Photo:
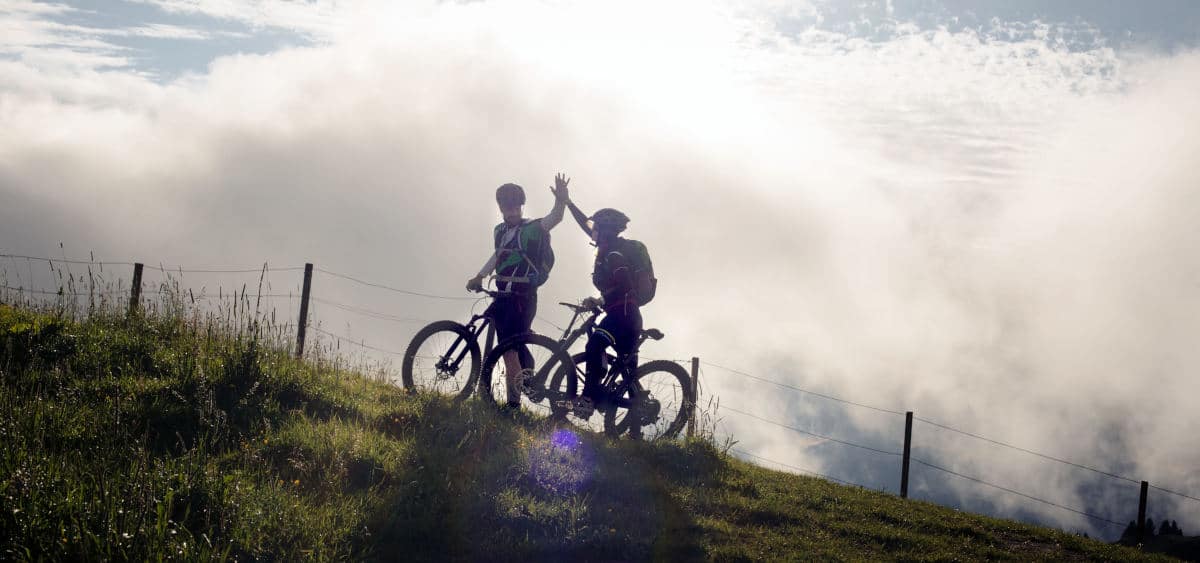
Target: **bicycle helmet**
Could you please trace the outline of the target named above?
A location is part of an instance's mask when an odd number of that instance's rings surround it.
[[[496,191],[496,201],[502,207],[513,207],[525,204],[525,194],[523,188],[517,184],[507,183],[500,186]]]
[[[625,229],[629,221],[628,217],[620,211],[612,208],[602,208],[595,213],[589,218],[595,230],[616,233],[620,233]]]

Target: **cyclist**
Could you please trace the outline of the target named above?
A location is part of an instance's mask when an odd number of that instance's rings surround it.
[[[601,209],[589,217],[568,199],[567,204],[577,223],[591,238],[597,250],[592,277],[594,286],[601,292],[600,298],[590,297],[585,300],[584,305],[601,307],[605,314],[586,344],[585,353],[586,370],[584,390],[574,409],[577,416],[588,419],[596,407],[605,405],[612,398],[604,396],[599,384],[604,372],[603,362],[606,349],[611,346],[623,355],[629,355],[629,361],[636,365],[637,361],[634,348],[643,327],[643,322],[637,292],[638,264],[649,261],[645,247],[642,243],[620,237],[630,220],[624,213],[612,208]]]
[[[482,280],[494,272],[499,294],[484,314],[492,318],[500,341],[515,335],[529,332],[537,310],[537,289],[547,279],[552,258],[548,264],[543,257],[550,253],[549,231],[561,222],[568,197],[569,178],[560,173],[555,176],[555,185],[550,189],[556,201],[549,214],[542,218],[531,220],[523,217],[525,194],[521,186],[511,183],[502,184],[496,191],[496,201],[504,220],[494,228],[494,251],[477,275],[469,279],[465,287],[470,291],[482,291]],[[517,351],[505,353],[507,407],[519,408],[521,381],[516,380],[521,372],[520,357]]]

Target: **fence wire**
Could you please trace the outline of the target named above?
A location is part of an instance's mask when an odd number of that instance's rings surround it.
[[[73,264],[82,265],[111,265],[134,266],[134,262],[121,262],[97,260],[86,261],[82,260],[62,259],[55,259],[40,257],[22,255],[4,254],[0,254],[0,258],[20,259],[41,261],[53,263]]]
[[[882,408],[852,401],[813,391],[796,386],[760,377],[738,370],[726,367],[708,362],[702,361],[703,364],[751,379],[823,398],[829,400],[860,407],[880,412],[902,416],[906,413],[888,409]]]
[[[419,318],[398,316],[385,313],[381,313],[362,308],[340,303],[320,298],[311,295],[309,300],[326,305],[345,311],[371,318],[390,321],[400,323],[426,323],[433,322],[428,320]]]
[[[959,429],[927,419],[914,416],[914,420],[948,431],[1051,461],[1089,471],[1107,477],[1140,485],[1139,480]],[[879,407],[842,398],[751,374],[740,370],[701,360],[701,364],[741,376],[748,379],[841,403],[888,414],[905,415],[901,411]],[[267,264],[254,268],[191,268],[180,265],[169,266],[161,264],[142,267],[164,273],[199,274],[241,274],[297,271],[304,270],[304,266],[271,267]],[[450,301],[480,301],[480,297],[465,297],[438,295],[398,288],[319,268],[314,268],[317,272],[363,285],[406,295]],[[822,435],[772,420],[722,404],[725,409],[759,421],[832,442],[887,455],[897,456],[901,454]],[[314,301],[348,312],[372,318],[403,323],[430,322],[426,320],[394,315],[314,297],[309,297]],[[65,297],[128,295],[129,289],[78,291],[51,291],[5,285],[0,285],[0,289],[38,295]],[[915,458],[910,458],[922,465],[1033,500],[1114,524],[1121,525],[1103,518],[952,471]],[[0,258],[62,264],[106,266],[135,266],[134,262],[95,260],[59,259],[13,254],[0,254]],[[327,331],[315,326],[310,326],[314,331],[347,343],[386,354],[404,355],[398,352],[377,347]],[[1156,491],[1199,502],[1200,498],[1164,487],[1149,485]],[[286,298],[296,299],[298,295],[290,294],[254,294],[253,297]],[[194,295],[189,292],[186,296],[194,300],[218,299],[225,296]],[[813,472],[764,458],[759,459],[809,473]],[[141,292],[142,295],[160,295],[172,292],[150,290]],[[537,319],[562,331],[560,326],[542,317]],[[816,474],[822,477],[841,482],[837,478]],[[641,354],[644,359],[652,360],[657,359]],[[689,360],[670,360],[683,364]]]
[[[798,471],[831,481],[850,486],[855,486],[863,488],[870,488],[863,485],[816,472],[808,469],[771,459],[766,458],[737,448],[731,448],[731,450],[742,455],[766,462]]]
[[[314,268],[315,271],[338,278],[354,282],[362,285],[386,290],[405,295],[424,297],[434,299],[458,301],[477,301],[480,297],[467,297],[445,296],[419,292],[403,289],[393,287],[382,284],[370,282],[351,276],[334,272],[319,268]]]
[[[791,426],[777,421],[770,420],[748,412],[737,409],[726,404],[722,404],[720,408],[724,410],[728,410],[764,422],[800,433],[837,443],[878,453],[893,456],[902,456],[902,453],[888,451],[823,435]]]
[[[910,460],[924,466],[987,486],[1031,500],[1101,521],[1114,525],[1122,527],[1126,525],[1121,523],[1110,520],[1104,517],[1089,513],[1024,493],[974,477],[963,474],[925,461],[915,457],[910,457]]]
[[[304,270],[304,266],[269,267],[265,265],[253,268],[248,267],[242,268],[189,268],[182,265],[160,265],[143,264],[143,268],[168,273],[260,273],[264,271],[271,272],[293,271]],[[60,259],[22,255],[0,254],[0,258],[35,260],[55,264],[88,265],[109,266],[116,265],[133,267],[137,263],[131,262],[96,260]]]
[[[403,356],[404,352],[398,352],[369,345],[364,342],[346,337],[340,335],[320,328],[311,324],[307,327],[316,332],[333,338],[341,342],[384,353],[397,356]]]
[[[1032,455],[1051,461],[1079,468],[1112,478],[1136,484],[1141,484],[1139,480],[1039,452],[969,432],[919,417],[913,416],[914,420],[979,440]],[[792,385],[753,375],[740,370],[726,367],[708,362],[703,361],[700,363],[751,379],[842,403],[891,414],[904,415],[905,413],[889,409],[872,406],[813,391]],[[1200,498],[1166,488],[1150,485],[1156,490],[1190,500],[1200,502]]]

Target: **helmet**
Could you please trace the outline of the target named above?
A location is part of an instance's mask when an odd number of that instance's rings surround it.
[[[496,193],[496,199],[498,204],[503,207],[513,207],[525,204],[525,194],[523,188],[516,184],[510,183],[506,183],[497,188]]]
[[[590,219],[594,228],[598,230],[602,230],[617,233],[624,231],[630,219],[623,213],[618,210],[611,208],[603,208],[594,213]]]

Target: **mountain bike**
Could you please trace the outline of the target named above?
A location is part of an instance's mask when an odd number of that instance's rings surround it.
[[[535,333],[514,336],[500,343],[487,354],[479,378],[480,395],[486,401],[503,400],[506,393],[505,362],[500,361],[507,351],[522,350],[520,380],[525,398],[537,407],[548,410],[552,418],[568,421],[580,427],[614,436],[627,434],[634,439],[673,439],[685,426],[695,401],[689,376],[682,366],[669,360],[656,360],[637,366],[638,350],[647,339],[660,340],[665,336],[657,329],[643,329],[632,352],[627,354],[609,352],[605,354],[604,373],[600,381],[602,392],[610,399],[596,411],[602,417],[597,421],[575,415],[576,398],[585,374],[584,353],[569,354],[570,346],[583,335],[592,335],[601,309],[587,306],[559,303],[573,311],[573,317],[558,341]],[[582,318],[580,327],[574,326]]]
[[[493,323],[486,310],[481,314],[473,314],[468,322],[463,324],[448,320],[434,322],[417,332],[404,353],[401,372],[402,383],[405,389],[412,391],[420,389],[448,394],[461,401],[469,396],[475,387],[479,372],[481,353],[478,340],[484,336],[484,356],[490,351],[495,341],[495,332]],[[494,300],[501,293],[493,291],[483,290]]]

